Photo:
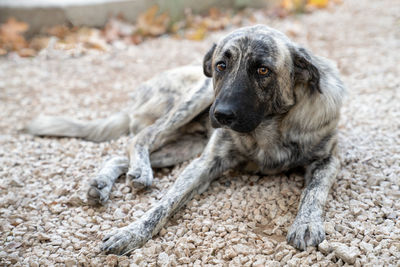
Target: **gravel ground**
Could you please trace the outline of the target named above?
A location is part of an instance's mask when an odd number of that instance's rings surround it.
[[[224,32],[215,33],[203,42],[180,41],[168,38],[161,38],[144,43],[138,46],[112,50],[106,53],[61,52],[49,48],[33,59],[23,59],[13,56],[0,59],[0,265],[29,266],[72,266],[79,264],[97,266],[122,266],[187,265],[276,266],[282,265],[295,266],[338,266],[354,264],[358,266],[400,266],[400,204],[399,200],[400,154],[400,7],[398,0],[362,1],[352,0],[333,8],[283,20],[271,20],[256,12],[257,21],[266,23],[285,32],[293,39],[311,49],[314,53],[331,58],[337,62],[349,91],[340,125],[340,145],[342,157],[342,169],[331,191],[326,208],[326,240],[318,247],[300,253],[284,242],[288,227],[294,219],[304,178],[296,174],[261,177],[229,172],[212,184],[207,192],[196,197],[169,222],[160,234],[129,256],[101,255],[98,248],[104,233],[115,227],[121,227],[138,218],[170,187],[179,172],[186,164],[156,171],[154,184],[149,190],[141,191],[133,190],[123,178],[118,182],[107,205],[99,208],[87,206],[85,200],[87,182],[97,172],[103,161],[112,155],[124,155],[128,137],[105,143],[97,144],[75,139],[39,138],[17,133],[24,123],[40,113],[66,115],[83,119],[105,117],[129,104],[128,94],[136,84],[167,68],[200,61],[213,40],[217,40]]]

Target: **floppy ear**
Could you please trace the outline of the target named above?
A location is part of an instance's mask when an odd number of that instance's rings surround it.
[[[208,51],[204,57],[203,62],[203,70],[204,74],[208,77],[212,77],[212,60],[213,54],[215,50],[216,46],[215,42],[209,51]]]
[[[299,47],[300,48],[294,47],[296,48],[291,49],[292,58],[294,67],[294,83],[307,83],[312,92],[317,92],[322,93],[319,83],[320,83],[320,73],[318,68],[316,64],[314,64],[314,60],[307,51],[306,49]]]

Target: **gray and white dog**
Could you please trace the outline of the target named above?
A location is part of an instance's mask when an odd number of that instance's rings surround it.
[[[173,185],[161,200],[136,221],[107,235],[103,241],[102,250],[108,253],[122,254],[141,246],[160,231],[170,217],[196,194],[204,192],[213,180],[229,169],[248,164],[256,165],[259,174],[272,174],[304,166],[306,185],[301,197],[298,213],[287,235],[287,242],[302,251],[308,246],[315,246],[324,240],[323,211],[329,190],[336,177],[340,164],[337,155],[337,127],[342,99],[346,91],[335,67],[326,59],[316,56],[288,39],[283,33],[262,25],[237,29],[214,45],[204,57],[203,67],[184,67],[166,72],[139,86],[135,92],[135,103],[128,109],[107,119],[87,122],[71,120],[60,117],[40,117],[29,124],[26,129],[34,135],[78,137],[98,142],[112,139],[128,133],[135,134],[128,150],[128,157],[117,157],[107,161],[98,175],[89,183],[88,200],[93,203],[103,203],[107,201],[113,184],[120,175],[126,174],[136,186],[150,186],[153,179],[152,167],[170,166],[190,159],[195,158],[181,173]]]

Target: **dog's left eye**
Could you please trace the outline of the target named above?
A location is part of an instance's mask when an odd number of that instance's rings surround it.
[[[269,73],[269,69],[265,67],[261,67],[257,69],[257,73],[262,76],[264,76],[268,74]]]

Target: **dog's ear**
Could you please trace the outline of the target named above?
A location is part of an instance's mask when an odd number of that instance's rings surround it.
[[[209,51],[208,51],[204,57],[203,62],[203,70],[204,74],[208,77],[212,77],[212,60],[213,54],[215,50],[216,46],[215,42]]]
[[[317,92],[322,93],[320,86],[320,73],[318,68],[313,59],[310,55],[306,49],[300,47],[296,47],[291,49],[291,53],[294,67],[294,83],[307,83],[312,92]]]

